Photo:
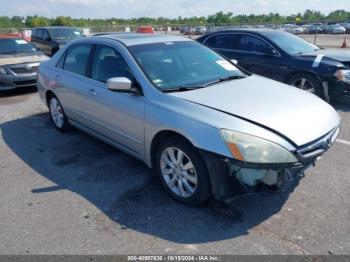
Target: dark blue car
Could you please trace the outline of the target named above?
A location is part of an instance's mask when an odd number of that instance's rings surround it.
[[[238,65],[251,72],[260,75],[295,86],[308,91],[312,92],[326,100],[343,100],[350,101],[350,51],[320,48],[294,35],[282,31],[249,29],[243,30],[228,30],[211,33],[203,36],[196,40],[215,50],[230,59],[238,60]]]

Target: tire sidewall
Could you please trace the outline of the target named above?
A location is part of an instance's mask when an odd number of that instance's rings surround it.
[[[70,126],[67,118],[61,103],[58,98],[54,95],[51,95],[49,99],[49,105],[50,117],[52,122],[56,129],[62,132],[65,132],[69,130]],[[62,127],[58,127],[54,121],[52,116],[51,107],[51,103],[52,99],[56,99],[60,106],[63,113],[63,123]]]
[[[156,152],[155,163],[156,167],[155,167],[158,174],[164,187],[169,194],[176,200],[182,203],[193,205],[198,205],[202,203],[206,200],[211,196],[211,189],[209,176],[207,168],[198,150],[192,146],[189,142],[181,138],[170,137],[166,141],[162,142],[159,148]],[[191,161],[193,164],[196,172],[197,178],[197,186],[195,191],[191,197],[183,198],[177,195],[170,189],[165,181],[161,172],[160,165],[161,156],[164,150],[169,147],[174,147],[179,149],[183,151]]]
[[[289,79],[288,82],[289,85],[293,85],[291,84],[296,80],[304,78],[311,82],[314,87],[314,94],[317,96],[322,98],[323,100],[324,96],[322,90],[320,81],[314,76],[308,73],[298,73],[300,74],[296,74]],[[298,89],[300,88],[296,87],[294,88],[298,88]],[[304,91],[306,91],[307,90],[302,90]],[[301,90],[303,89],[299,89]]]

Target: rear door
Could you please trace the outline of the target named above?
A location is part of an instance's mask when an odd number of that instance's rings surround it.
[[[44,51],[43,48],[42,38],[43,34],[43,30],[41,29],[35,29],[34,35],[34,39],[33,37],[32,41],[37,48],[43,51]]]
[[[52,81],[53,88],[55,93],[58,97],[68,117],[74,121],[78,122],[84,126],[90,128],[92,127],[91,123],[88,119],[86,112],[86,98],[89,97],[89,92],[92,88],[92,81],[87,76],[89,58],[92,54],[94,45],[90,44],[80,44],[69,47],[68,49],[60,58],[56,66],[55,81]]]
[[[47,54],[51,56],[53,55],[52,53],[51,38],[49,33],[48,30],[44,29],[43,28],[42,39],[42,43],[41,41],[42,49],[46,54]]]

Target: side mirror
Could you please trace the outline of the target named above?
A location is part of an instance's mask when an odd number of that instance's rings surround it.
[[[132,81],[125,77],[112,77],[114,78],[109,78],[107,81],[107,88],[112,91],[119,92],[131,92],[132,90]]]
[[[262,52],[266,55],[269,56],[273,56],[277,55],[277,53],[275,49],[268,47],[264,48],[263,48]]]
[[[233,64],[238,65],[238,60],[234,59],[229,60],[233,63]]]

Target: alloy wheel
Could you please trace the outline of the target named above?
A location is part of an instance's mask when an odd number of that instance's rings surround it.
[[[313,84],[308,79],[304,78],[298,78],[293,81],[291,85],[303,90],[313,93],[315,93],[315,88]]]
[[[174,147],[168,147],[163,150],[161,155],[160,164],[160,170],[166,184],[173,193],[182,198],[187,198],[192,196],[196,190],[197,186],[197,176],[195,168],[190,158],[183,151],[178,148]]]
[[[64,123],[64,116],[62,108],[58,100],[54,97],[50,99],[50,111],[52,119],[55,124],[58,128],[62,128]]]

